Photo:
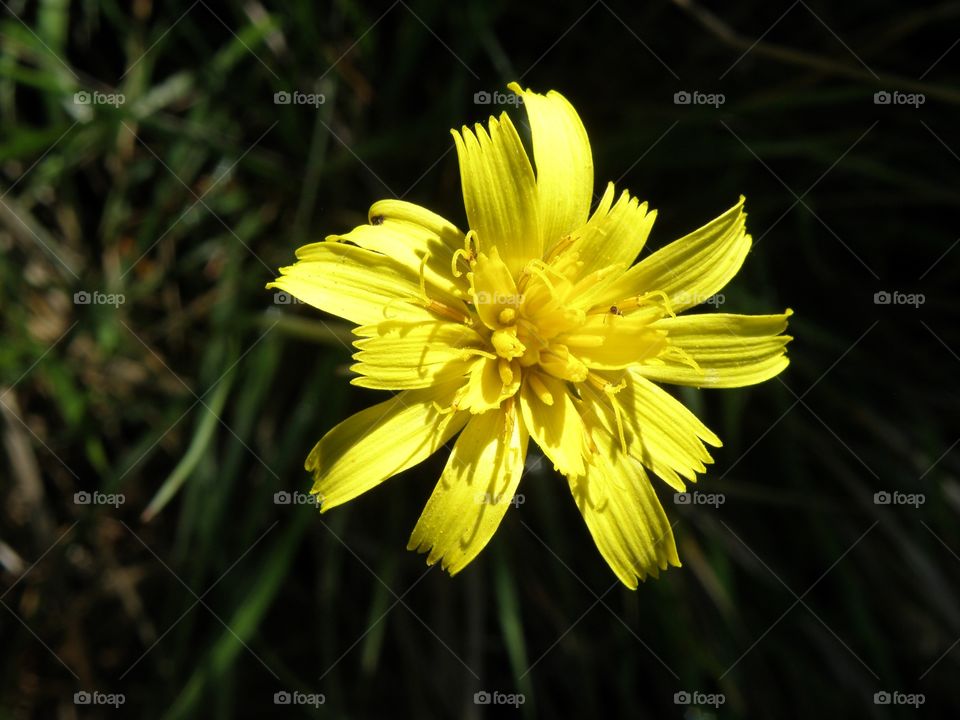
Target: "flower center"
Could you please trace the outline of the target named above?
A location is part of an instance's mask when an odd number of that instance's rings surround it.
[[[500,258],[496,248],[491,248],[489,253],[471,253],[467,276],[470,283],[473,307],[481,322],[490,331],[489,343],[496,356],[512,365],[515,361],[518,366],[511,375],[522,369],[539,369],[559,379],[582,383],[588,376],[587,368],[559,338],[583,325],[586,319],[584,311],[570,307],[569,302],[577,268],[575,253],[569,251],[569,243],[563,246],[568,252],[553,253],[545,260],[537,258],[528,262],[518,278],[514,278]]]

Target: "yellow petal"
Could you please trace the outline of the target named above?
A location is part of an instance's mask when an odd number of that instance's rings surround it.
[[[480,251],[488,252],[495,245],[515,279],[528,259],[541,257],[542,249],[536,185],[530,162],[514,127],[505,112],[499,120],[490,117],[489,132],[477,123],[475,133],[464,126],[460,132],[451,131],[457,148],[465,208],[470,228],[477,233]]]
[[[492,358],[482,357],[472,366],[466,386],[457,400],[458,407],[476,414],[485,413],[499,407],[505,399],[515,394],[521,380],[519,365],[515,362],[510,365],[509,377],[504,378],[502,358]]]
[[[432,234],[451,250],[455,250],[463,247],[464,235],[455,225],[436,213],[416,204],[396,199],[385,199],[372,204],[368,215],[370,224],[375,226],[389,220],[404,222],[419,226]]]
[[[667,345],[682,349],[682,354],[650,361],[635,368],[638,374],[655,381],[700,387],[729,388],[755,384],[774,377],[787,367],[786,346],[792,337],[780,334],[785,330],[792,311],[788,310],[784,314],[751,316],[717,313],[688,315],[660,320],[654,326],[667,331]]]
[[[581,327],[570,333],[559,336],[558,341],[566,344],[570,349],[587,367],[597,369],[620,369],[652,357],[656,357],[666,345],[666,332],[657,328],[652,322],[663,314],[659,308],[647,308],[628,315],[619,315],[609,312],[590,315]]]
[[[471,273],[467,276],[472,279],[472,299],[476,310],[485,325],[490,328],[496,330],[512,324],[521,301],[516,285],[509,269],[502,260],[496,247],[490,250],[489,255],[482,252],[478,254]],[[514,310],[509,323],[504,323],[503,310]]]
[[[314,474],[315,482],[310,492],[318,495],[323,512],[352,499],[381,483],[386,479],[426,459],[462,428],[469,416],[466,412],[440,412],[435,405],[448,406],[459,382],[426,389],[404,391],[385,401],[353,415],[330,430],[312,450],[305,464],[306,469]]]
[[[543,249],[547,250],[565,235],[571,233],[586,222],[593,195],[593,161],[588,137],[580,118],[570,103],[559,93],[551,90],[545,95],[522,89],[517,83],[511,83],[508,87],[522,97],[530,124],[536,171],[536,180],[543,244]]]
[[[394,390],[423,388],[466,375],[479,358],[476,350],[482,350],[485,344],[482,337],[470,327],[459,323],[445,322],[409,323],[386,321],[378,325],[358,328],[355,333],[366,336],[353,342],[359,351],[352,356],[359,362],[350,368],[362,376],[351,380],[352,384],[368,388]]]
[[[325,238],[329,242],[349,242],[362,248],[386,255],[405,267],[413,277],[419,278],[422,266],[428,294],[436,287],[443,292],[460,298],[466,297],[467,284],[462,278],[457,278],[450,272],[454,251],[463,247],[464,235],[454,226],[439,216],[414,204],[396,200],[384,200],[374,204],[370,210],[371,223],[359,226],[344,235],[332,235]]]
[[[542,373],[539,376],[540,383],[523,382],[521,389],[521,407],[523,421],[529,433],[558,471],[569,476],[583,475],[584,469],[584,456],[587,452],[588,442],[585,428],[578,411],[563,381]],[[549,396],[549,404],[545,400]]]
[[[637,198],[633,198],[624,190],[615,204],[610,206],[614,191],[613,183],[609,183],[606,192],[597,209],[583,228],[577,231],[579,260],[583,263],[580,276],[611,266],[618,268],[618,275],[628,269],[644,246],[656,217],[656,211],[647,212],[647,202],[641,204]],[[584,288],[585,292],[578,299],[578,304],[583,304],[590,295],[589,288]]]
[[[675,489],[682,492],[685,488],[683,477],[692,482],[696,481],[697,474],[705,471],[705,464],[713,461],[703,442],[719,447],[720,441],[691,411],[665,391],[637,374],[632,367],[624,377],[626,384],[624,388],[611,397],[589,385],[583,387],[584,419],[589,427],[601,429],[608,435],[618,437],[617,419],[613,403],[618,405],[628,453]]]
[[[473,417],[457,440],[440,480],[436,486],[409,540],[408,549],[429,553],[427,560],[429,565],[441,559],[443,568],[454,575],[470,563],[490,540],[515,497],[516,489],[523,473],[528,436],[514,409],[507,411],[494,411]]]
[[[670,565],[680,566],[670,523],[641,465],[631,457],[623,455],[608,433],[596,433],[597,454],[582,478],[568,478],[571,491],[598,549],[617,577],[630,589],[637,589],[638,580],[645,580],[648,575],[657,576]]]
[[[416,274],[393,258],[355,246],[333,242],[321,242],[299,248],[297,252],[298,262],[291,266],[280,268],[281,277],[267,284],[267,288],[278,288],[315,307],[361,325],[372,325],[387,319],[402,319],[416,321],[436,320],[438,316],[421,305],[419,280]],[[466,316],[467,312],[463,302],[437,287],[431,287],[432,298]]]
[[[702,303],[720,290],[738,272],[751,245],[751,239],[744,231],[746,215],[743,211],[743,197],[735,206],[703,227],[649,255],[589,299],[595,307],[609,306],[629,298],[634,298],[659,291],[667,295],[674,313]]]

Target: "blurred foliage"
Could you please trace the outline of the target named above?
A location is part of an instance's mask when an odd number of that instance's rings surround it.
[[[6,0],[0,12],[0,393],[6,460],[0,498],[2,717],[109,716],[111,708],[74,706],[74,692],[124,693],[123,715],[166,718],[317,714],[310,707],[275,707],[274,692],[324,693],[326,716],[475,717],[474,692],[525,693],[524,717],[913,717],[914,708],[873,704],[874,692],[924,693],[932,717],[955,709],[960,629],[957,264],[960,149],[956,43],[960,4],[814,3],[697,6],[689,0],[554,7],[493,2],[322,2],[183,4]],[[685,565],[631,592],[619,586],[596,551],[561,479],[540,467],[523,479],[524,506],[510,514],[485,553],[454,580],[402,549],[443,464],[438,457],[327,515],[274,501],[275,492],[308,489],[302,462],[314,441],[346,415],[383,397],[348,386],[349,328],[302,305],[278,305],[263,286],[300,245],[358,225],[374,200],[393,195],[420,202],[464,225],[455,153],[447,128],[483,120],[493,108],[474,104],[474,92],[501,90],[509,80],[565,93],[582,114],[594,147],[598,185],[612,178],[659,209],[653,249],[705,222],[746,194],[755,248],[725,296],[725,311],[771,312],[792,306],[792,365],[781,378],[748,390],[680,394],[726,442],[699,487],[727,497],[722,508],[677,506],[660,484]],[[720,710],[673,704],[679,691],[725,694]],[[921,106],[873,104],[875,91],[924,92]],[[875,491],[925,494],[922,507],[875,505]],[[874,304],[878,291],[924,293],[921,307]],[[720,107],[674,104],[681,90],[724,94]],[[75,504],[81,491],[124,494],[119,507]],[[324,94],[316,106],[274,104],[281,91]],[[122,294],[123,304],[76,304],[77,292]],[[77,104],[77,92],[123,95],[123,104]]]

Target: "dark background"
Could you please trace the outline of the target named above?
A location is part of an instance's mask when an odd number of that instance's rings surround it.
[[[826,2],[517,4],[504,2],[285,3],[6,2],[0,7],[0,405],[4,454],[0,492],[0,717],[525,717],[764,718],[945,716],[960,707],[955,680],[960,662],[960,454],[958,450],[958,268],[960,3]],[[273,502],[275,492],[309,489],[302,463],[314,442],[339,420],[385,396],[348,386],[349,327],[306,306],[279,306],[263,287],[299,246],[361,223],[376,199],[400,195],[465,225],[450,129],[511,108],[476,105],[473,93],[500,90],[513,80],[566,95],[583,117],[594,151],[598,192],[613,179],[660,210],[649,245],[653,250],[715,217],[745,194],[755,249],[724,295],[723,312],[768,313],[792,307],[790,367],[778,378],[751,389],[679,393],[725,443],[698,487],[726,496],[722,508],[675,506],[670,489],[657,481],[684,564],[632,592],[620,586],[596,550],[563,481],[543,464],[523,478],[524,505],[509,514],[485,552],[454,580],[403,548],[444,462],[434,459],[330,514]],[[280,691],[324,694],[321,708],[274,706]],[[525,695],[520,709],[474,705],[479,691]],[[121,709],[74,704],[80,691],[124,694]],[[325,94],[320,107],[273,104],[281,90]],[[77,106],[74,92],[124,93],[123,105]],[[675,92],[723,93],[720,107],[674,104]],[[123,494],[120,507],[76,504],[77,491]],[[875,704],[877,692],[923,694],[923,707]],[[878,491],[924,494],[922,506],[875,504]],[[123,305],[76,305],[77,291],[123,294]],[[923,94],[923,105],[874,104],[879,91]],[[675,704],[683,692],[724,695],[720,708]],[[876,304],[881,291],[923,295],[923,305]]]

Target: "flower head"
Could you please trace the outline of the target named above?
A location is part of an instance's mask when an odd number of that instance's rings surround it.
[[[305,461],[324,511],[348,501],[423,460],[459,433],[445,468],[408,542],[453,574],[464,568],[489,541],[518,491],[531,438],[565,479],[602,556],[626,586],[679,562],[670,525],[647,474],[649,470],[679,492],[712,460],[704,444],[720,447],[720,439],[656,382],[702,387],[738,387],[769,379],[787,367],[785,330],[788,315],[678,314],[711,298],[736,274],[750,248],[742,199],[715,220],[633,264],[646,241],[657,213],[610,183],[591,215],[594,182],[591,149],[579,116],[565,98],[553,91],[544,95],[510,86],[523,99],[531,129],[535,169],[508,114],[452,133],[459,158],[468,232],[418,205],[386,199],[371,206],[368,224],[298,249],[296,262],[271,284],[316,307],[356,323],[355,385],[400,392],[338,424],[321,439]]]

